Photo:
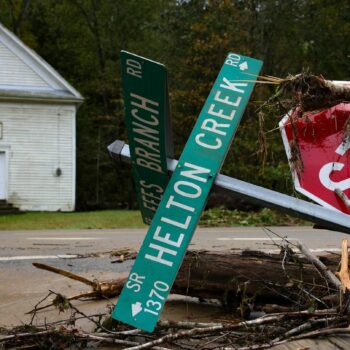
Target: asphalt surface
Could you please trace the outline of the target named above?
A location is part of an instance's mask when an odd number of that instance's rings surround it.
[[[125,247],[138,249],[146,234],[146,229],[119,229],[115,230],[60,230],[26,231],[0,231],[1,248],[0,253],[0,263],[13,260],[38,259],[46,259],[58,255],[65,256],[100,252],[104,252]],[[287,237],[291,240],[301,240],[311,249],[339,249],[341,239],[349,237],[349,235],[327,230],[318,230],[311,227],[273,227],[269,228],[251,227],[233,227],[231,228],[197,228],[193,238],[190,247],[196,249],[259,249],[266,250],[273,249],[273,240],[278,241],[282,237]]]
[[[146,233],[146,229],[121,229],[119,230],[69,230],[39,231],[0,231],[1,244],[0,257],[0,325],[17,325],[29,320],[31,316],[25,315],[39,300],[46,296],[50,289],[67,295],[72,295],[89,290],[89,287],[55,274],[37,269],[32,266],[32,262],[39,262],[55,266],[73,272],[91,279],[110,279],[126,275],[132,264],[131,260],[121,264],[110,263],[116,258],[110,257],[109,252],[127,247],[138,250]],[[341,240],[348,235],[326,230],[315,230],[309,227],[274,227],[270,229],[246,227],[240,228],[200,228],[196,231],[189,249],[234,250],[249,249],[270,252],[279,252],[278,246],[281,242],[281,237],[287,236],[290,241],[300,240],[318,255],[326,251],[340,253]],[[82,311],[91,312],[101,312],[101,308],[105,308],[108,302],[81,302]],[[47,320],[57,318],[57,310],[52,310],[42,315]],[[91,257],[92,253],[100,253]]]

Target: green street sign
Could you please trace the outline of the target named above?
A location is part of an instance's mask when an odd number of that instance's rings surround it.
[[[153,331],[181,264],[206,202],[208,194],[217,174],[221,167],[231,142],[237,129],[255,83],[246,80],[254,80],[251,75],[258,75],[263,62],[250,58],[231,53],[227,57],[202,110],[167,187],[127,281],[123,289],[112,315],[115,319],[149,332]]]
[[[125,117],[132,161],[132,170],[138,201],[144,223],[150,224],[164,193],[169,180],[166,161],[167,156],[172,156],[171,130],[170,126],[166,67],[161,64],[125,51],[121,51],[122,80],[125,105]]]

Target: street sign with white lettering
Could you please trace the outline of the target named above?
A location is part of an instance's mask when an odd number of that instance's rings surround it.
[[[130,274],[117,303],[112,315],[115,319],[149,332],[153,331],[164,305],[204,207],[211,187],[223,162],[247,104],[254,85],[251,75],[258,75],[262,65],[261,61],[231,53],[227,57],[201,112],[164,194]]]
[[[125,51],[121,51],[122,78],[125,106],[125,116],[132,160],[132,171],[139,204],[143,219],[146,224],[150,223],[160,202],[169,180],[167,172],[166,157],[172,155],[171,131],[170,127],[167,82],[167,72],[165,66],[161,64]]]

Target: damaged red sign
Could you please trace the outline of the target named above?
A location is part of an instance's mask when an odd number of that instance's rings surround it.
[[[298,110],[285,116],[280,123],[283,141],[291,169],[296,190],[325,207],[350,214],[349,200],[350,196],[350,104],[342,103],[319,112],[307,112],[301,116]]]

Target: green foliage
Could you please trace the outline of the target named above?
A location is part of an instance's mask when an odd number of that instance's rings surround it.
[[[310,223],[299,219],[293,218],[285,214],[282,214],[266,208],[256,212],[248,212],[236,210],[232,211],[224,208],[214,208],[204,212],[200,220],[200,226],[211,226],[215,227],[222,226],[226,227],[229,226],[278,226],[301,225],[309,225]]]
[[[106,146],[117,138],[126,140],[120,77],[119,53],[122,48],[164,63],[169,67],[170,97],[176,156],[180,154],[227,52],[231,51],[262,59],[264,63],[264,74],[282,77],[308,70],[331,79],[350,80],[349,50],[350,34],[350,4],[348,0],[282,0],[92,0],[10,0],[0,2],[0,21],[17,34],[27,44],[34,49],[81,92],[86,99],[77,116],[77,187],[78,209],[105,208],[136,208],[136,199],[132,186],[129,166],[123,165],[116,166],[108,157]],[[263,168],[261,162],[257,108],[274,93],[274,89],[262,84],[256,88],[223,167],[223,173],[283,192],[292,193],[292,188],[288,166],[277,126],[282,113],[277,109],[265,110],[265,131],[276,130],[267,134],[268,154]]]

